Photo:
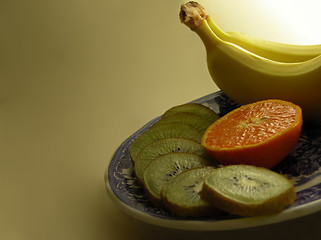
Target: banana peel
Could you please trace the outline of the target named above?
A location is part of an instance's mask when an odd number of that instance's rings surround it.
[[[207,55],[207,64],[210,75],[217,86],[227,95],[235,101],[241,104],[245,104],[266,99],[279,99],[292,102],[300,106],[303,110],[304,119],[321,122],[321,54],[315,56],[307,60],[295,62],[283,62],[267,58],[252,52],[234,43],[223,40],[212,29],[208,21],[208,17],[200,7],[200,5],[194,2],[189,2],[181,6],[180,15],[181,22],[187,26],[199,36],[205,47]]]

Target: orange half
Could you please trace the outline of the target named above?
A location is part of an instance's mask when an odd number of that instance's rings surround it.
[[[290,102],[274,99],[257,102],[242,106],[234,110],[222,117],[207,128],[202,138],[201,144],[212,158],[224,165],[239,164],[245,164],[268,168],[274,167],[288,155],[295,146],[300,137],[303,119],[302,118],[302,111],[300,107]]]

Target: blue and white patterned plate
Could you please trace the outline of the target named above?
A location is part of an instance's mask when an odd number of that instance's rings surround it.
[[[291,152],[291,154],[272,170],[284,174],[293,181],[297,194],[297,198],[294,204],[290,206],[280,213],[274,215],[258,217],[241,217],[229,215],[217,217],[199,218],[177,218],[164,209],[153,206],[145,195],[144,190],[137,184],[132,163],[129,154],[129,148],[134,139],[149,128],[152,124],[161,117],[158,117],[148,123],[124,141],[115,153],[105,173],[105,183],[106,189],[110,196],[123,211],[129,215],[142,221],[164,227],[186,230],[224,230],[245,228],[275,223],[303,216],[321,210],[321,127],[316,125],[308,124],[304,124],[302,131],[301,137],[295,149]],[[221,116],[239,106],[221,92],[216,92],[203,97],[194,101],[209,107]]]

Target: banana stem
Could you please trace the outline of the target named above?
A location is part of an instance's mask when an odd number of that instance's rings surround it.
[[[181,22],[183,23],[187,26],[192,30],[193,30],[198,27],[201,23],[203,21],[206,19],[207,19],[208,15],[206,14],[205,10],[200,4],[196,2],[191,1],[181,5],[181,7],[179,15]]]
[[[204,8],[199,4],[196,2],[191,1],[182,5],[181,7],[179,16],[182,23],[183,23],[193,31],[197,33],[202,40],[205,46],[208,50],[214,47],[218,44],[222,42],[222,41],[213,31],[209,26],[207,20],[209,17],[205,12]]]

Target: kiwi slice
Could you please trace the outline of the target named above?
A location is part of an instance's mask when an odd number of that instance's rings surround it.
[[[204,158],[198,155],[190,153],[180,153],[176,152],[162,155],[156,158],[148,165],[144,172],[143,180],[145,189],[148,195],[152,201],[157,205],[161,205],[161,191],[163,186],[172,178],[183,171],[191,168],[203,166],[207,166],[207,160]]]
[[[287,206],[293,203],[296,197],[296,194],[292,182],[282,175],[265,168],[246,165],[231,165],[218,168],[205,176],[202,191],[203,196],[210,200],[213,205],[220,209],[236,215],[245,216],[256,216],[273,214],[281,211]]]
[[[201,133],[190,125],[181,123],[167,123],[165,124],[160,124],[159,126],[151,128],[144,132],[133,141],[129,149],[129,153],[132,160],[135,163],[138,153],[145,147],[149,144],[160,139],[170,137],[182,137],[194,140],[200,142],[202,137],[202,133]]]
[[[214,111],[207,107],[201,104],[197,103],[185,103],[187,104],[178,105],[171,108],[164,112],[163,117],[169,116],[169,115],[181,112],[187,112],[195,114],[200,116],[206,119],[210,122],[212,123],[218,119],[219,117]]]
[[[175,137],[173,138],[165,138],[155,141],[143,148],[137,156],[134,166],[135,168],[135,174],[138,182],[142,184],[144,171],[150,162],[154,160],[158,156],[173,152],[188,152],[196,154],[205,157],[203,158],[208,158],[207,152],[203,148],[200,143],[190,139],[184,138]]]
[[[215,216],[221,213],[221,212],[201,196],[200,192],[201,192],[203,184],[203,179],[206,174],[214,169],[211,167],[197,167],[185,171],[179,174],[175,177],[169,180],[168,183],[163,186],[161,194],[162,201],[164,206],[169,209],[172,213],[179,216],[188,217],[196,217]]]
[[[204,118],[196,114],[187,112],[178,112],[180,113],[176,113],[168,115],[163,117],[157,122],[152,126],[157,126],[160,124],[162,124],[172,122],[178,122],[188,124],[190,125],[201,132],[204,133],[206,129],[213,123]]]

